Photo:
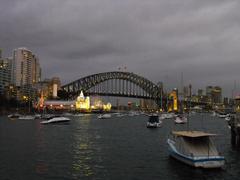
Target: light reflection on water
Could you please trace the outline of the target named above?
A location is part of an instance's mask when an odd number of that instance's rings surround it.
[[[92,143],[93,143],[91,140],[92,136],[89,132],[91,117],[92,116],[85,116],[78,120],[76,120],[78,124],[76,124],[78,128],[74,135],[73,140],[74,138],[73,151],[73,162],[72,166],[73,170],[73,177],[77,178],[81,176],[89,177],[94,175],[94,171],[91,164],[92,156],[94,152],[93,150]]]

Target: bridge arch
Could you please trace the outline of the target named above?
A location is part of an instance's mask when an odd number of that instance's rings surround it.
[[[99,84],[109,80],[120,80],[127,81],[134,84],[146,92],[147,95],[144,96],[138,95],[135,93],[131,94],[127,93],[114,93],[108,95],[110,95],[127,97],[144,98],[149,99],[153,99],[157,102],[161,97],[161,90],[159,86],[147,79],[131,72],[125,72],[115,71],[113,72],[107,72],[90,75],[79,79],[62,86],[62,88],[66,91],[71,94],[76,94],[80,92],[81,90],[85,93],[86,93],[93,87],[98,85]]]

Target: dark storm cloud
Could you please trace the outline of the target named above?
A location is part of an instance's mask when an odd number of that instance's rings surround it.
[[[234,80],[238,80],[240,63],[239,56],[240,35],[239,14],[240,4],[238,0],[205,0],[201,1],[191,0],[147,0],[118,1],[106,0],[67,0],[20,0],[2,0],[0,8],[0,45],[6,56],[11,54],[12,49],[23,46],[29,48],[38,55],[43,69],[44,77],[60,76],[63,82],[68,82],[89,74],[107,71],[113,71],[122,66],[127,66],[127,70],[144,76],[155,82],[164,81],[169,88],[180,86],[180,75],[183,71],[185,84],[191,83],[197,88],[204,87],[208,84],[219,85],[225,87],[225,93],[229,95]]]

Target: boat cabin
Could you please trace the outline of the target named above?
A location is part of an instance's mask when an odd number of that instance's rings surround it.
[[[216,136],[216,134],[212,134],[199,131],[173,131],[171,135],[173,137],[171,138],[174,142],[175,140],[175,146],[179,152],[179,153],[183,154],[187,156],[196,157],[202,157],[217,156],[219,155],[217,150],[212,141],[210,137],[215,136]]]
[[[159,116],[157,115],[150,115],[148,121],[150,123],[159,123]]]

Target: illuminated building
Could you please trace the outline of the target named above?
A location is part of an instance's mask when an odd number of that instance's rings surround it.
[[[35,107],[35,108],[42,109],[59,110],[74,110],[84,112],[90,112],[93,110],[110,111],[111,109],[111,103],[103,104],[101,100],[95,101],[99,104],[95,104],[91,106],[90,101],[90,97],[84,97],[84,95],[82,91],[81,92],[79,96],[78,96],[76,100],[71,101],[57,100],[46,100],[46,97],[44,97],[44,93],[42,91],[41,94],[41,98],[39,98],[39,99]]]
[[[211,86],[207,86],[206,90],[206,94],[209,99],[209,103],[210,102],[214,104],[217,104],[222,103],[222,91],[221,87],[215,86],[216,87]]]
[[[217,86],[213,88],[212,93],[212,99],[213,103],[221,103],[222,101],[222,89],[219,87]]]
[[[172,103],[169,107],[169,111],[178,111],[178,94],[177,89],[174,89],[169,95],[169,99],[173,100],[172,101]]]
[[[85,98],[82,91],[81,92],[79,96],[78,95],[75,105],[76,110],[85,111],[90,111],[90,98],[88,97]]]
[[[61,82],[59,78],[58,77],[54,77],[51,79],[46,79],[42,81],[35,84],[34,87],[37,89],[39,96],[42,92],[43,94],[43,96],[47,99],[53,99],[57,98],[57,91],[60,90]]]
[[[38,58],[29,50],[25,48],[17,48],[19,49],[15,49],[13,53],[13,65],[12,80],[13,84],[17,86],[32,85],[35,83],[39,82],[41,78],[41,69],[40,67]]]
[[[158,108],[158,107],[154,100],[148,99],[140,99],[139,105],[140,109],[144,110],[142,111],[146,111],[157,110]]]
[[[25,48],[18,48],[13,51],[13,58],[12,69],[11,80],[12,84],[20,88],[21,95],[16,99],[20,99],[25,96],[28,97],[33,98],[34,95],[35,97],[35,91],[33,88],[34,85],[41,80],[41,70],[38,58],[29,50]]]
[[[111,109],[111,105],[112,107],[111,103],[107,103],[106,105],[103,105],[103,110],[106,111],[110,111]]]

